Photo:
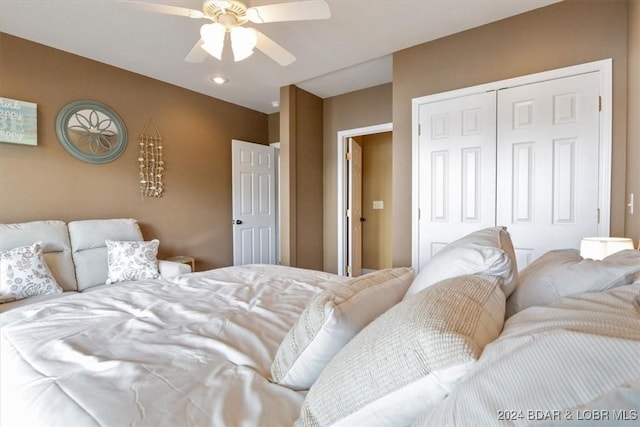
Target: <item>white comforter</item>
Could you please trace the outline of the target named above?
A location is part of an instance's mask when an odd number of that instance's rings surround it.
[[[111,286],[103,290],[75,295],[8,311],[0,317],[1,333],[0,426],[7,427],[18,425],[79,426],[92,425],[115,426],[278,426],[291,425],[298,415],[304,395],[269,382],[270,366],[279,344],[313,295],[322,289],[321,281],[338,278],[332,274],[275,266],[244,266],[191,274],[168,281],[145,281]]]
[[[499,338],[485,348],[480,359],[469,374],[440,405],[422,415],[413,427],[443,426],[544,425],[640,425],[640,283],[597,293],[587,293],[563,299],[550,306],[529,308],[510,318]]]

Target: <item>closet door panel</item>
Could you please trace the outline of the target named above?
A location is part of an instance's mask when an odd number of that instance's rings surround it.
[[[547,251],[556,248],[578,248],[582,237],[598,234],[598,208],[599,78],[597,72],[504,89],[498,92],[497,161],[497,224],[507,226],[513,240],[520,270]]]
[[[420,217],[418,221],[419,232],[419,269],[439,250],[447,244],[473,231],[495,225],[495,186],[496,148],[495,144],[496,104],[495,92],[477,94],[424,104],[419,107],[420,134],[419,139],[419,201]]]

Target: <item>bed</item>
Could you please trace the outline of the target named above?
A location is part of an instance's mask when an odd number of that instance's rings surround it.
[[[277,347],[312,295],[322,289],[322,283],[336,277],[329,274],[274,266],[245,266],[191,274],[175,281],[143,280],[10,311],[2,315],[2,425],[70,425],[101,425],[110,426],[133,425],[290,425],[297,417],[304,395],[269,382],[271,364]]]
[[[441,250],[417,275],[409,268],[394,268],[351,279],[321,272],[283,266],[253,265],[223,268],[162,279],[142,279],[16,308],[0,315],[0,425],[160,426],[495,425],[559,424],[572,420],[638,423],[640,405],[640,252],[629,250],[603,262],[584,260],[573,250],[552,252],[518,274],[505,228],[494,228],[473,233]]]

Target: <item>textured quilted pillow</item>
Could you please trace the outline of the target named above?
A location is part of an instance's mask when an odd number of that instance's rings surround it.
[[[42,242],[37,242],[32,245],[17,248],[6,251],[0,253],[0,303],[8,302],[40,295],[63,293],[63,291],[54,278],[44,259]]]
[[[507,298],[516,286],[517,276],[517,266],[515,253],[510,236],[505,227],[500,226],[483,229],[469,234],[447,245],[433,256],[417,275],[413,283],[407,292],[405,299],[430,286],[445,279],[463,275],[477,275],[498,276],[503,279],[502,290]]]
[[[640,406],[640,313],[636,312],[634,301],[640,293],[638,285],[629,285],[601,292],[591,292],[560,299],[551,305],[522,311],[507,321],[501,336],[485,349],[479,361],[445,401],[421,414],[411,426],[416,427],[451,426],[561,426],[604,427],[638,426],[638,413]],[[623,415],[614,421],[614,410]],[[503,421],[497,421],[498,413]],[[594,414],[604,414],[598,418]]]
[[[535,260],[519,273],[518,284],[515,290],[507,302],[506,313],[508,317],[530,306],[541,306],[548,305],[563,297],[588,292],[598,292],[632,283],[640,272],[640,251],[634,250],[626,250],[615,253],[602,260],[583,259],[576,249],[551,250]]]
[[[323,291],[313,297],[294,326],[290,330],[279,347],[271,368],[272,381],[295,390],[307,390],[313,384],[327,364],[362,328],[400,301],[414,278],[413,270],[409,268],[397,268],[378,271],[343,282],[339,282],[333,287]]]
[[[498,336],[502,329],[504,318],[505,297],[500,288],[502,278],[491,276],[461,276],[440,282],[401,302],[364,328],[327,366],[306,396],[296,426],[369,426],[409,425],[427,406],[441,402],[478,359],[484,347]]]
[[[112,284],[117,282],[133,280],[148,279],[155,279],[160,277],[158,266],[157,254],[159,245],[159,241],[156,239],[149,241],[123,241],[105,240],[108,253],[108,276],[105,284]]]

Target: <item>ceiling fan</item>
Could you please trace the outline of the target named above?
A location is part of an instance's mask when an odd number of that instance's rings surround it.
[[[158,13],[176,15],[199,19],[207,19],[213,22],[202,25],[200,32],[200,39],[185,58],[186,62],[203,62],[209,54],[221,60],[226,37],[229,33],[234,60],[239,61],[247,58],[253,53],[253,49],[257,48],[282,66],[288,66],[296,60],[294,55],[259,31],[252,27],[244,26],[250,22],[255,24],[290,21],[328,19],[331,15],[328,3],[324,0],[310,0],[273,4],[248,8],[242,2],[234,0],[205,0],[202,7],[202,11],[182,7],[129,0],[120,0],[143,9]]]

